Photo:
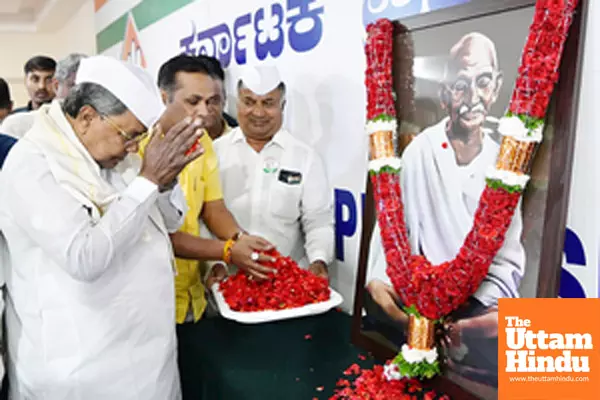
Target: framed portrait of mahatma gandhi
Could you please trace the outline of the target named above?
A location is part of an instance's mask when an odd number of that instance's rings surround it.
[[[423,255],[435,265],[454,259],[472,226],[479,199],[484,188],[486,172],[495,163],[502,137],[498,132],[498,123],[508,106],[517,74],[524,42],[533,17],[535,1],[473,0],[456,7],[396,22],[394,38],[394,57],[393,74],[398,120],[398,151],[402,156],[402,196],[409,240],[412,252]],[[445,375],[431,382],[455,398],[496,399],[498,378],[498,332],[497,305],[500,298],[533,297],[556,297],[558,293],[575,130],[583,33],[582,22],[587,7],[584,1],[571,28],[560,70],[560,77],[545,125],[544,137],[531,162],[531,179],[503,243],[480,287],[467,303],[451,315],[439,332]],[[368,181],[355,300],[352,338],[355,343],[366,348],[381,359],[392,358],[406,341],[407,318],[386,274],[386,264],[370,186]]]

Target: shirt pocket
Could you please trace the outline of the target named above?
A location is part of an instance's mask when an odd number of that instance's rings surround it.
[[[272,186],[270,196],[270,210],[273,215],[286,221],[292,222],[298,220],[300,217],[300,205],[302,189],[300,185],[292,185],[278,181],[275,181]]]

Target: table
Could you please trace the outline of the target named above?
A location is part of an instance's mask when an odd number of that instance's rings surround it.
[[[342,312],[332,311],[317,316],[257,325],[245,325],[219,318],[206,318],[195,324],[179,325],[181,353],[181,372],[183,385],[184,400],[271,400],[296,400],[327,399],[332,395],[337,381],[343,377],[343,371],[355,362],[364,368],[371,368],[375,362],[368,356],[364,361],[358,356],[364,353],[350,343],[350,332],[351,317]]]

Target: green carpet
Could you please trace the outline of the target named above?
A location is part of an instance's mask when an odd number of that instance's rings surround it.
[[[344,313],[332,311],[319,316],[257,325],[244,325],[222,319],[205,319],[196,324],[179,326],[180,349],[180,366],[183,384],[184,400],[271,400],[295,400],[328,399],[333,393],[337,380],[343,377],[343,371],[354,362],[365,368],[373,367],[373,359],[360,360],[359,354],[365,354],[350,343],[350,317]]]

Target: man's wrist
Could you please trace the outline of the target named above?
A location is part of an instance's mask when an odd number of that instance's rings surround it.
[[[225,241],[223,246],[222,259],[226,264],[230,264],[232,262],[232,258],[233,254],[232,255],[233,246],[235,245],[236,241],[232,239],[228,239],[230,240]]]
[[[176,178],[168,184],[166,185],[159,185],[159,192],[164,192],[172,190],[177,185],[178,181],[178,179]]]
[[[238,241],[242,236],[247,235],[247,231],[246,233],[245,231],[240,229],[235,234],[231,236],[231,239],[235,241]]]

